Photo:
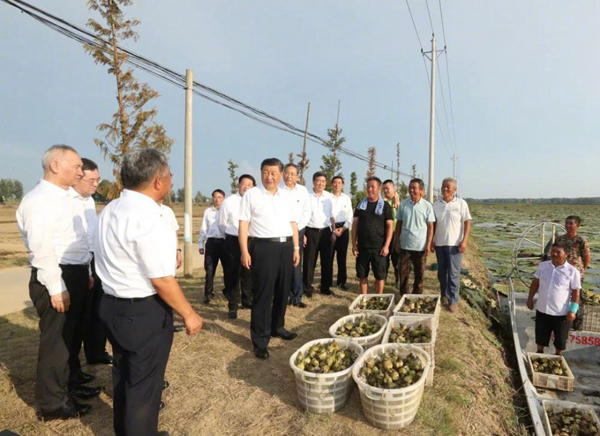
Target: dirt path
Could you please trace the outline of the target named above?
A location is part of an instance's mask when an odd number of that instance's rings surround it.
[[[32,306],[29,296],[29,292],[28,285],[30,277],[30,268],[26,267],[13,267],[0,270],[0,315],[1,316],[22,310]]]

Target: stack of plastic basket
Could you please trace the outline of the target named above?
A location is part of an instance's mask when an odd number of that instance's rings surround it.
[[[393,316],[397,316],[418,317],[429,316],[433,317],[434,327],[437,331],[439,324],[439,319],[441,311],[441,306],[440,295],[420,294],[406,294],[402,296],[399,302],[393,310]],[[428,314],[409,312],[405,312],[402,308],[405,302],[409,302],[410,300],[423,299],[428,299],[436,300],[436,305],[434,310],[432,314]]]
[[[341,318],[329,328],[329,332],[330,336],[337,339],[347,340],[361,345],[365,350],[380,343],[386,330],[387,320],[385,317],[380,315],[367,313],[362,313],[358,314],[348,315]],[[348,322],[357,322],[362,319],[373,320],[382,326],[376,333],[367,336],[355,337],[339,337],[336,333],[339,328]]]
[[[430,368],[430,358],[427,352],[417,347],[397,344],[382,344],[373,347],[366,351],[355,363],[352,371],[352,375],[359,388],[363,413],[368,421],[377,428],[394,430],[406,427],[412,423],[420,405],[425,386],[425,382]],[[412,353],[420,359],[424,368],[421,378],[413,384],[404,388],[394,389],[384,389],[371,386],[360,378],[360,373],[367,360],[391,351],[393,351],[405,357]]]
[[[307,343],[290,356],[289,364],[295,374],[296,385],[299,402],[305,410],[316,414],[332,413],[343,407],[349,397],[353,387],[351,371],[354,365],[342,371],[333,373],[319,374],[306,371],[299,369],[295,364],[298,353],[306,353],[309,348],[316,344],[329,344],[335,340],[327,338],[314,340]],[[362,346],[356,343],[339,339],[335,339],[338,344],[341,349],[348,349],[356,352],[359,356],[354,364],[358,361],[364,352]]]

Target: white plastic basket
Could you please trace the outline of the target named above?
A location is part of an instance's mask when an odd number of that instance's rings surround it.
[[[547,411],[548,409],[557,410],[569,409],[574,408],[578,409],[582,411],[589,412],[592,414],[593,419],[600,430],[600,422],[596,413],[595,414],[594,406],[585,404],[581,404],[567,401],[553,400],[543,400],[542,403],[543,413],[542,418],[544,427],[547,435],[551,436],[553,434],[551,428]]]
[[[332,413],[343,407],[349,397],[353,387],[351,372],[354,365],[342,371],[334,373],[320,374],[310,372],[299,369],[295,364],[298,353],[306,353],[310,347],[316,344],[329,344],[335,340],[339,345],[341,349],[351,349],[359,355],[354,364],[356,363],[364,351],[361,345],[354,342],[338,339],[325,338],[311,341],[307,343],[295,352],[290,357],[289,363],[295,375],[296,385],[299,402],[306,411],[319,414],[328,413]]]
[[[394,304],[394,300],[395,294],[361,294],[353,301],[349,307],[349,313],[352,314],[365,313],[369,313],[376,314],[384,316],[388,319],[392,314]],[[386,310],[369,310],[359,309],[358,306],[362,300],[374,298],[375,297],[382,297],[391,300]]]
[[[421,348],[429,354],[431,361],[431,367],[426,382],[426,386],[433,386],[433,381],[435,366],[435,357],[434,350],[436,338],[436,330],[435,330],[432,316],[423,316],[419,317],[411,316],[393,316],[389,318],[385,333],[382,340],[382,344],[391,343],[389,337],[392,329],[402,324],[411,327],[416,327],[421,326],[428,327],[432,332],[432,338],[430,343],[412,343],[413,346]]]
[[[411,424],[419,408],[427,377],[430,370],[430,357],[423,349],[414,346],[397,344],[381,344],[373,347],[366,351],[355,363],[352,370],[352,376],[359,388],[363,413],[368,421],[375,427],[394,430],[404,428]],[[412,353],[420,359],[424,367],[423,375],[417,382],[405,388],[393,389],[384,389],[371,386],[361,379],[359,374],[367,359],[378,356],[391,351],[395,351],[404,357]]]
[[[369,348],[380,343],[386,329],[387,319],[385,316],[368,313],[362,313],[358,314],[348,315],[341,318],[329,328],[329,332],[330,336],[337,339],[346,340],[359,344],[365,349]],[[380,330],[374,334],[361,337],[341,337],[336,335],[336,330],[348,321],[355,322],[363,318],[366,319],[372,319],[381,325]]]
[[[425,317],[429,316],[433,317],[435,330],[437,331],[439,324],[439,319],[441,311],[441,299],[440,295],[426,294],[406,294],[402,296],[398,304],[394,307],[393,312],[393,316],[404,316],[421,317]],[[401,311],[401,308],[405,301],[411,299],[424,299],[426,298],[431,298],[437,300],[435,308],[433,314],[427,314],[404,312]]]

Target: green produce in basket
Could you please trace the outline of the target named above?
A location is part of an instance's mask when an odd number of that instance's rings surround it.
[[[596,436],[600,435],[600,431],[590,411],[584,411],[574,408],[569,409],[561,409],[547,410],[547,412],[550,424],[552,435],[569,436]]]
[[[390,304],[390,299],[383,297],[373,297],[369,298],[364,298],[360,301],[358,305],[358,309],[365,310],[387,310]]]
[[[588,290],[583,290],[582,295],[582,301],[583,305],[588,306],[600,306],[600,294],[595,293],[594,291]]]
[[[336,336],[342,337],[344,338],[349,337],[354,338],[368,336],[376,333],[382,329],[382,325],[371,319],[368,319],[363,317],[353,322],[349,321],[345,323],[340,327],[336,331]]]
[[[566,367],[562,363],[561,359],[537,358],[531,358],[532,364],[534,372],[556,375],[561,376],[568,376],[568,372]]]
[[[336,341],[325,344],[324,343],[312,345],[306,353],[299,352],[294,363],[299,369],[310,372],[323,374],[328,373],[333,373],[345,370],[351,366],[358,357],[357,353],[349,349],[342,349]]]
[[[397,389],[406,387],[415,383],[420,380],[424,369],[421,360],[412,353],[405,357],[400,356],[397,352],[387,352],[379,356],[371,358],[366,360],[364,365],[360,372],[359,377],[368,384],[374,387],[388,389]]]
[[[436,307],[437,299],[428,297],[424,298],[411,298],[405,297],[405,301],[401,307],[400,312],[411,313],[429,314],[433,314]]]
[[[393,343],[431,343],[432,335],[431,329],[425,326],[421,326],[411,327],[402,324],[391,329],[389,337],[389,341]]]

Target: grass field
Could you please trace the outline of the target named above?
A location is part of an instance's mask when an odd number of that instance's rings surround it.
[[[249,336],[249,311],[241,311],[238,320],[228,321],[225,300],[220,297],[210,307],[200,304],[203,292],[203,271],[196,269],[194,278],[180,280],[186,295],[205,320],[204,328],[197,337],[191,338],[182,333],[176,334],[167,371],[171,386],[163,395],[168,407],[161,413],[160,428],[181,435],[213,434],[315,435],[420,434],[443,435],[465,434],[490,435],[520,434],[523,430],[517,418],[523,412],[518,408],[519,396],[515,388],[514,373],[507,365],[508,356],[486,319],[462,301],[458,315],[442,312],[436,348],[435,386],[427,389],[415,421],[407,430],[398,432],[382,432],[369,425],[362,414],[358,392],[354,391],[347,405],[338,414],[322,416],[302,412],[296,397],[293,373],[288,364],[289,356],[307,341],[328,336],[328,327],[347,312],[347,308],[358,292],[356,280],[350,280],[351,292],[338,292],[336,297],[315,296],[305,309],[289,308],[285,326],[299,333],[299,338],[288,343],[278,339],[271,341],[271,359],[263,363],[253,358]],[[96,384],[103,387],[104,392],[90,403],[95,407],[91,414],[79,420],[43,423],[35,419],[34,382],[38,341],[37,316],[31,308],[0,318],[0,430],[8,429],[21,434],[45,435],[64,434],[75,435],[112,433],[112,409],[110,368],[101,365],[83,368],[97,377]],[[476,246],[472,244],[465,262],[473,280],[484,285],[488,275],[479,260]],[[425,288],[432,293],[438,292],[434,272],[427,270]],[[219,269],[216,290],[222,289],[222,278]],[[349,261],[349,277],[354,277],[353,261]],[[176,206],[176,215],[181,219],[182,211]],[[198,219],[193,228],[199,228]]]

